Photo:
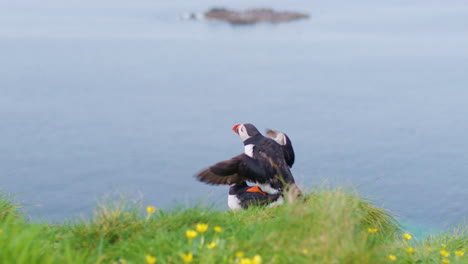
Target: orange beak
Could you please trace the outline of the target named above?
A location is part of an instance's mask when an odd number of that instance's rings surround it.
[[[236,124],[232,129],[236,134],[240,134],[238,132],[238,127],[242,124]]]

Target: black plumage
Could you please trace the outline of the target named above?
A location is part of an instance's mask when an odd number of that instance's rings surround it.
[[[245,148],[245,153],[236,156],[229,160],[219,162],[196,175],[197,179],[208,184],[215,184],[238,185],[242,184],[246,181],[255,183],[261,186],[266,193],[272,194],[283,190],[286,185],[295,183],[294,179],[289,168],[294,164],[294,152],[290,141],[284,133],[272,130],[269,130],[268,135],[272,135],[273,138],[265,137],[251,124],[238,124],[232,129],[242,138]],[[279,144],[273,136],[279,135],[278,132],[285,136],[287,140],[280,141]],[[281,145],[283,141],[286,143]]]
[[[290,168],[291,168],[294,163],[295,159],[295,156],[291,141],[289,137],[284,133],[279,131],[268,129],[266,135],[267,133],[267,137],[271,138],[277,142],[281,146],[284,157],[287,164]]]
[[[267,194],[262,191],[258,186],[248,186],[246,182],[242,182],[244,183],[234,185],[230,187],[229,192],[229,196],[235,196],[236,201],[232,201],[229,205],[233,210],[240,209],[235,207],[238,206],[242,208],[242,209],[246,209],[251,206],[255,205],[256,206],[265,206],[269,204],[278,200],[281,195],[280,193],[272,194]]]

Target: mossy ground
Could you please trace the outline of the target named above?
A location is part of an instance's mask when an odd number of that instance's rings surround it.
[[[222,211],[201,207],[181,209],[159,210],[148,216],[143,206],[121,202],[99,206],[91,219],[53,225],[45,223],[30,223],[23,218],[10,197],[0,194],[0,263],[149,263],[156,257],[156,263],[240,263],[244,264],[273,263],[421,263],[468,263],[468,256],[463,254],[468,245],[468,231],[465,225],[452,232],[430,237],[422,241],[404,239],[400,225],[390,214],[353,194],[339,189],[316,191],[302,199],[289,202],[283,206],[272,208],[253,208],[239,212]],[[199,223],[208,224],[208,230],[191,239],[186,237],[186,230],[196,230]],[[222,232],[216,232],[214,226],[220,227]]]

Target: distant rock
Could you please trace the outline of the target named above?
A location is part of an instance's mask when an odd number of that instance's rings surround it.
[[[205,18],[204,14],[200,13],[196,13],[193,12],[189,13],[184,13],[180,15],[180,19],[185,20],[201,20]]]
[[[251,9],[243,11],[233,11],[222,8],[213,8],[204,14],[206,18],[226,21],[232,24],[253,24],[261,22],[283,22],[301,19],[309,18],[308,14],[293,12],[278,12],[271,9]]]

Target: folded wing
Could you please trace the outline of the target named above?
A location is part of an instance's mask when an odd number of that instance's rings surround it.
[[[295,156],[291,141],[288,136],[284,133],[279,131],[269,129],[266,133],[267,137],[268,137],[274,140],[281,146],[284,157],[285,160],[287,165],[291,168],[294,163],[295,159]]]

